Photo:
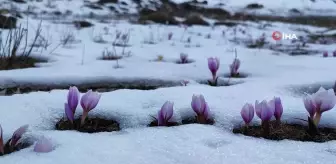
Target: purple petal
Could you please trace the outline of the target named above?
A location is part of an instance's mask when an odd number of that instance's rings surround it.
[[[53,151],[53,149],[54,149],[52,144],[50,140],[43,137],[44,138],[42,138],[36,142],[36,143],[33,150],[36,152],[41,153],[47,153]]]
[[[209,58],[208,59],[208,67],[210,71],[214,74],[216,73],[219,68],[219,60],[220,59],[211,57]]]
[[[75,111],[78,105],[79,99],[80,94],[78,88],[75,86],[71,87],[70,86],[67,98],[67,101],[71,110],[73,111],[74,114],[75,112]]]
[[[261,104],[261,111],[260,116],[262,117],[260,117],[262,121],[269,121],[272,117],[274,113],[274,109],[273,111],[272,108],[269,103],[265,102],[267,101],[262,101]]]
[[[312,118],[315,114],[316,112],[316,106],[313,98],[310,94],[309,96],[303,98],[304,105],[306,109]]]
[[[202,114],[204,107],[205,100],[203,96],[204,95],[193,95],[191,105],[192,109],[196,112],[194,113],[201,114]]]
[[[333,89],[328,89],[330,90],[326,91],[326,93],[320,107],[320,112],[322,113],[331,109],[335,106],[336,102],[336,97],[334,92]]]
[[[209,118],[209,116],[210,110],[207,102],[205,102],[203,114],[204,117],[207,121]]]
[[[21,138],[24,133],[26,133],[27,129],[28,129],[29,125],[24,125],[22,126],[15,131],[12,136],[11,141],[11,146],[15,146]]]
[[[163,115],[165,120],[168,121],[173,115],[173,103],[168,101],[166,102],[165,102],[161,109]]]
[[[281,100],[279,97],[275,97],[274,100],[275,106],[275,110],[274,115],[277,120],[279,120],[281,117],[283,112],[283,108]]]
[[[92,92],[92,90],[90,90],[82,96],[81,101],[81,105],[84,111],[88,112],[96,107],[99,101],[101,96],[100,94],[96,92]]]
[[[247,124],[251,122],[254,116],[254,109],[252,104],[250,104],[246,103],[243,107],[241,111],[241,115],[245,123]]]
[[[67,103],[65,103],[65,113],[67,117],[67,119],[71,121],[72,123],[74,119],[74,115],[73,111],[72,111]]]

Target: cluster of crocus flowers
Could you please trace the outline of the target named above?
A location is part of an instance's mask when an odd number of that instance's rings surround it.
[[[246,127],[248,127],[254,116],[254,110],[256,114],[261,120],[262,127],[263,129],[264,135],[269,135],[270,130],[269,129],[269,124],[272,117],[274,116],[278,124],[280,124],[281,117],[283,112],[283,108],[281,100],[279,97],[274,97],[272,100],[268,101],[264,100],[260,102],[258,101],[255,102],[255,106],[253,108],[253,104],[246,103],[243,107],[241,111],[241,116],[243,119],[245,123]]]
[[[3,130],[0,124],[0,152],[3,156],[5,153],[9,153],[15,151],[15,150],[17,146],[20,142],[21,137],[22,139],[23,134],[27,132],[28,126],[29,125],[26,125],[22,126],[15,131],[10,139],[5,143],[4,144],[3,135]]]
[[[217,81],[218,77],[217,76],[217,72],[219,68],[220,64],[220,62],[219,58],[215,57],[217,58],[210,57],[209,59],[208,57],[208,67],[212,74],[212,81],[209,81],[209,83],[211,83],[213,85],[217,85]]]
[[[174,103],[169,101],[166,101],[161,108],[158,113],[157,120],[158,127],[159,126],[168,126],[169,122],[170,118],[171,119],[173,115],[173,109]]]
[[[184,53],[180,53],[180,62],[183,64],[188,63],[188,54]]]
[[[81,98],[80,103],[83,109],[83,113],[81,119],[81,125],[84,125],[86,117],[87,117],[89,111],[90,111],[96,107],[99,101],[101,96],[98,92],[94,92],[91,90],[90,90],[84,94]],[[80,96],[80,94],[77,87],[73,86],[74,87],[70,87],[67,98],[67,103],[65,103],[65,113],[68,119],[72,124],[74,120],[74,115],[79,102]]]
[[[206,101],[205,100],[203,95],[193,95],[192,97],[191,106],[193,110],[197,115],[196,118],[197,118],[197,122],[201,124],[206,124],[209,118],[209,116],[210,112],[209,107]]]
[[[240,67],[240,60],[236,58],[235,58],[232,63],[232,65],[231,63],[229,67],[230,69],[230,74],[232,77],[240,75],[239,74],[239,72],[238,71]]]
[[[304,105],[309,114],[308,120],[313,123],[314,123],[315,127],[313,128],[316,130],[318,129],[316,129],[319,123],[323,112],[329,111],[330,110],[335,106],[336,102],[336,97],[333,89],[325,90],[322,86],[317,92],[311,95],[308,95],[303,99]],[[308,127],[312,130],[313,127]]]

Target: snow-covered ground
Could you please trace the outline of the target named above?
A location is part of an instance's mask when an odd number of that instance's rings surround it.
[[[66,99],[67,90],[54,90],[50,92],[36,92],[0,97],[1,110],[0,121],[4,131],[4,138],[9,138],[12,132],[21,125],[30,124],[30,132],[24,137],[37,137],[46,136],[52,140],[56,150],[46,154],[36,154],[31,147],[0,158],[0,164],[71,164],[76,163],[89,164],[93,163],[100,164],[110,163],[127,164],[220,164],[224,163],[241,164],[315,164],[319,163],[328,164],[336,163],[336,154],[335,141],[319,143],[292,141],[272,141],[232,134],[232,128],[241,124],[240,110],[246,102],[252,103],[256,100],[270,99],[277,95],[282,98],[284,109],[283,120],[292,122],[299,118],[306,118],[307,113],[303,105],[302,98],[290,91],[289,86],[319,83],[335,83],[336,57],[322,58],[320,53],[314,56],[291,56],[262,49],[248,49],[241,45],[237,45],[229,41],[234,38],[233,28],[221,27],[214,28],[195,26],[188,28],[185,32],[183,27],[155,25],[146,26],[134,25],[121,21],[114,24],[102,24],[95,22],[95,26],[77,31],[73,26],[43,22],[43,35],[52,41],[52,45],[40,55],[50,58],[50,63],[41,64],[39,68],[34,68],[0,71],[0,85],[4,86],[23,83],[41,84],[77,84],[108,79],[125,80],[149,79],[175,81],[190,80],[190,85],[143,91],[139,90],[120,90],[104,93],[97,107],[89,116],[96,115],[114,119],[121,123],[121,132],[86,134],[73,131],[54,131],[54,125],[64,114],[64,103]],[[175,127],[158,127],[150,128],[146,127],[165,101],[174,101],[174,120],[179,121],[184,117],[193,114],[190,104],[192,94],[203,94],[216,121],[215,126],[203,125],[186,125]],[[234,48],[238,53],[238,57],[242,63],[240,71],[249,75],[246,79],[230,79],[244,83],[226,87],[215,87],[199,84],[199,82],[211,78],[211,74],[207,67],[207,57],[219,57],[221,62],[219,73],[221,79],[229,70],[229,66],[234,58]],[[295,29],[304,28],[312,32],[327,30],[322,28],[275,23],[265,29],[260,29],[257,23],[246,22],[236,28],[246,31],[246,35],[237,32],[237,38],[255,39],[265,33],[267,41],[275,43],[271,37],[273,31],[291,32],[300,35],[307,35]],[[97,60],[105,48],[110,48],[116,29],[125,32],[130,31],[130,46],[126,50],[131,52],[131,56],[119,60],[119,64],[122,68],[115,69],[116,61],[107,61]],[[60,37],[70,31],[81,41],[64,47],[60,47],[50,54],[60,41]],[[321,124],[332,126],[336,126],[336,111],[332,110],[323,115]],[[194,62],[189,64],[175,64],[181,53],[187,53]],[[335,50],[334,45],[309,45],[313,49],[331,52]],[[92,39],[101,35],[108,43],[94,43]],[[38,21],[29,19],[29,28],[36,28]],[[163,62],[153,61],[161,54],[164,58]],[[173,40],[167,40],[169,32],[173,32]],[[257,124],[261,121],[255,118],[253,122]],[[190,37],[192,43],[184,43]],[[150,40],[157,44],[145,44]],[[121,52],[122,48],[118,47],[116,51]],[[205,38],[209,33],[212,38]],[[33,52],[37,55],[41,52]]]

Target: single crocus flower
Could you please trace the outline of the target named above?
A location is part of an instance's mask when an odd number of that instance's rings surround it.
[[[180,57],[181,63],[187,63],[188,61],[188,54],[182,53],[181,52]]]
[[[191,105],[192,108],[197,115],[197,118],[199,123],[206,123],[206,122],[209,118],[209,114],[210,112],[209,107],[205,100],[203,95],[193,95]]]
[[[212,74],[213,80],[213,82],[215,82],[217,78],[217,72],[219,68],[220,62],[219,58],[215,58],[211,57],[209,58],[208,59],[208,67]]]
[[[10,145],[11,150],[13,150],[16,145],[17,145],[19,140],[21,139],[23,134],[26,133],[29,126],[30,125],[23,125],[14,132],[11,138]]]
[[[336,57],[336,50],[334,51],[333,52],[333,57]]]
[[[263,101],[259,104],[260,106],[260,118],[262,121],[263,122],[270,121],[270,120],[272,117],[274,113],[274,111],[270,105],[270,103],[269,103],[265,100]]]
[[[247,127],[249,124],[252,120],[254,116],[254,108],[252,104],[246,103],[243,107],[241,111],[241,116],[243,119]]]
[[[53,151],[53,146],[50,140],[44,137],[40,139],[39,139],[36,143],[33,150],[35,151],[33,152],[43,153],[47,153]]]
[[[279,97],[274,97],[274,101],[275,107],[274,116],[279,124],[281,117],[283,113],[283,108],[281,100]]]
[[[315,125],[317,126],[320,121],[320,120],[322,113],[332,109],[335,106],[336,102],[336,97],[334,92],[333,89],[326,90],[322,87],[313,95],[315,104],[316,106],[316,114],[314,120]]]
[[[0,153],[3,154],[4,154],[4,146],[3,133],[2,127],[0,124]]]
[[[239,59],[235,58],[232,63],[229,67],[230,67],[230,72],[231,76],[235,76],[239,74],[238,70],[240,66],[240,62],[241,63]]]
[[[173,107],[174,103],[172,102],[167,101],[167,102],[163,103],[165,104],[161,107],[161,109],[158,113],[158,126],[167,126],[169,122],[169,119],[171,119],[173,115]]]
[[[71,87],[70,86],[69,91],[67,97],[67,103],[72,112],[75,113],[76,109],[78,105],[80,94],[80,93],[77,87],[75,86]]]
[[[99,101],[101,96],[102,95],[97,92],[93,92],[92,90],[89,90],[88,92],[83,95],[80,102],[83,109],[83,114],[81,120],[81,125],[83,125],[87,116],[89,111],[90,111],[96,107]]]

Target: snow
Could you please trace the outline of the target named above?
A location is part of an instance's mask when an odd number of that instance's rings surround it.
[[[270,99],[276,96],[281,97],[284,107],[283,121],[297,122],[296,118],[306,118],[307,114],[302,101],[302,97],[295,94],[290,88],[295,86],[315,84],[333,84],[335,79],[336,57],[322,58],[320,54],[309,56],[290,56],[264,49],[249,49],[228,41],[234,39],[233,28],[192,26],[185,31],[182,27],[155,25],[146,26],[133,25],[119,20],[116,24],[104,24],[91,20],[96,26],[78,31],[69,25],[51,23],[43,21],[43,35],[48,35],[53,44],[42,53],[34,52],[34,54],[50,59],[51,63],[42,63],[39,68],[0,71],[0,86],[8,86],[20,84],[32,84],[36,85],[51,84],[78,84],[103,81],[112,82],[118,81],[125,82],[147,80],[149,84],[161,81],[178,83],[184,79],[192,82],[186,86],[178,86],[145,91],[124,89],[111,92],[104,92],[98,105],[89,115],[115,119],[121,124],[122,132],[87,134],[71,131],[54,131],[54,125],[64,114],[63,104],[66,100],[67,90],[53,90],[49,92],[35,92],[0,97],[1,110],[0,121],[3,128],[5,139],[9,138],[14,130],[24,124],[30,124],[30,131],[25,137],[38,138],[42,136],[50,138],[55,146],[55,150],[45,154],[36,154],[32,147],[1,157],[0,163],[13,164],[33,163],[38,164],[69,164],[76,163],[89,164],[93,163],[102,164],[109,163],[132,164],[219,164],[223,163],[242,164],[284,164],[319,164],[335,164],[335,141],[323,143],[302,142],[285,140],[281,141],[272,141],[232,134],[232,128],[242,124],[240,110],[245,103],[252,103],[256,100]],[[165,101],[174,101],[174,120],[180,122],[183,118],[193,114],[190,105],[192,94],[203,94],[209,105],[212,115],[216,121],[215,126],[201,125],[186,125],[168,128],[150,128],[146,127]],[[211,87],[198,83],[212,77],[207,67],[207,57],[219,57],[221,61],[219,73],[221,79],[227,79],[222,76],[229,71],[229,66],[234,58],[234,49],[237,49],[238,57],[242,62],[240,71],[250,75],[245,79],[230,79],[236,82],[242,81],[243,83],[227,87]],[[275,43],[271,37],[273,31],[291,32],[304,36],[308,34],[296,29],[303,28],[313,32],[321,31],[327,29],[300,25],[290,25],[276,22],[264,29],[259,29],[260,23],[246,22],[236,28],[245,30],[247,34],[237,33],[238,38],[258,38],[265,32],[267,41]],[[114,68],[116,61],[107,61],[97,60],[101,55],[104,48],[110,48],[116,30],[131,31],[130,46],[126,49],[133,54],[118,61],[122,68]],[[51,53],[52,49],[58,45],[60,38],[66,30],[73,31],[79,42],[67,47],[61,46]],[[321,126],[336,126],[336,110],[333,109],[322,116]],[[187,53],[194,62],[189,64],[174,64],[181,52]],[[334,45],[312,45],[311,49],[334,51]],[[105,44],[93,43],[92,37],[99,34],[109,43]],[[29,27],[36,26],[38,21],[29,19]],[[164,56],[164,62],[154,61],[159,54]],[[187,37],[191,37],[191,47],[185,47]],[[247,1],[231,1],[237,5],[247,4]],[[157,44],[151,45],[142,43],[146,40],[152,40]],[[169,41],[166,36],[173,31],[173,39]],[[78,107],[76,116],[81,115],[82,109]],[[109,28],[109,35],[103,32],[104,27]],[[253,123],[259,124],[260,120],[254,118]],[[208,34],[212,34],[210,39],[204,38]],[[226,31],[225,37],[222,36],[222,31]],[[282,43],[289,45],[289,40]],[[121,47],[116,48],[121,53]],[[34,33],[29,33],[31,38]]]

